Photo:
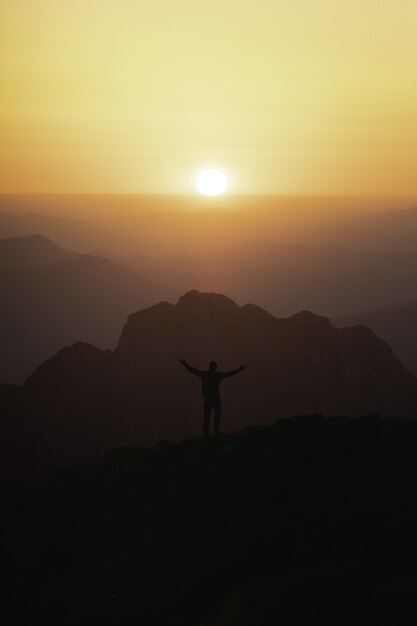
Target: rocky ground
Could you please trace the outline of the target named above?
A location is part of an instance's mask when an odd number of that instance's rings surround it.
[[[2,611],[5,623],[15,626],[34,624],[69,626],[191,625],[200,626],[266,626],[272,624],[306,624],[316,617],[323,624],[415,624],[412,615],[417,613],[417,505],[417,423],[400,420],[380,421],[376,414],[357,419],[312,415],[278,421],[274,426],[250,428],[216,439],[193,439],[177,444],[162,441],[152,448],[124,448],[109,450],[101,465],[68,467],[13,493],[3,492],[2,565],[4,576]]]

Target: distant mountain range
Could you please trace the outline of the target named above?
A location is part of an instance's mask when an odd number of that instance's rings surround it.
[[[368,216],[363,219],[352,221],[343,218],[340,222],[313,228],[309,231],[307,242],[314,245],[323,244],[329,244],[339,246],[347,246],[362,250],[399,251],[417,248],[417,205],[408,209]]]
[[[148,445],[162,438],[176,440],[201,433],[201,390],[199,380],[188,374],[178,363],[178,358],[185,358],[196,367],[205,369],[211,359],[217,359],[221,370],[233,369],[243,363],[248,369],[238,376],[223,383],[224,417],[221,428],[227,432],[251,424],[273,423],[277,418],[314,412],[330,415],[345,414],[355,416],[371,412],[408,417],[417,417],[417,381],[393,355],[388,345],[364,326],[336,329],[327,319],[305,311],[285,319],[278,319],[255,305],[238,306],[226,296],[192,291],[183,296],[176,305],[163,302],[130,315],[114,351],[101,350],[83,342],[63,349],[40,366],[21,387],[0,386],[1,430],[3,471],[13,471],[16,478],[32,472],[41,472],[62,464],[97,460],[108,447],[120,445]]]
[[[128,256],[139,252],[146,255],[169,256],[212,252],[219,248],[240,244],[253,239],[267,239],[277,243],[293,242],[305,245],[340,246],[362,250],[398,251],[416,248],[417,241],[417,207],[384,212],[367,210],[365,200],[360,211],[356,209],[348,212],[349,203],[342,207],[337,199],[311,200],[312,208],[309,212],[307,199],[300,205],[297,200],[261,197],[249,200],[241,199],[235,202],[224,200],[225,207],[218,201],[212,205],[199,202],[196,208],[186,197],[171,204],[162,200],[148,199],[139,212],[135,213],[130,206],[130,214],[123,214],[124,203],[120,201],[119,216],[92,217],[79,218],[55,217],[36,212],[43,206],[33,202],[33,212],[28,214],[0,213],[0,233],[3,238],[32,235],[39,233],[51,239],[64,248],[85,253],[95,250],[104,250],[113,255]],[[0,207],[7,208],[7,203],[0,201]],[[356,206],[353,199],[350,205]]]
[[[164,295],[161,288],[138,274],[109,260],[92,255],[79,255],[63,250],[42,236],[0,240],[0,297],[2,304],[0,310],[0,381],[6,383],[22,382],[41,362],[53,354],[63,346],[80,340],[92,342],[104,348],[111,347],[116,344],[121,325],[131,311],[153,303]]]
[[[379,336],[389,343],[392,347],[396,355],[410,372],[417,376],[417,301],[411,301],[398,304],[383,308],[360,313],[356,315],[334,320],[334,323],[338,326],[342,326],[359,324],[363,324],[370,328]]]
[[[101,252],[97,254],[84,255],[66,251],[43,236],[38,235],[0,240],[0,295],[3,305],[0,311],[0,339],[4,348],[0,356],[0,382],[20,383],[45,359],[65,345],[80,341],[92,343],[104,349],[115,346],[121,324],[129,313],[164,299],[174,302],[182,293],[196,288],[200,290],[227,293],[240,304],[255,302],[281,318],[305,309],[338,320],[348,320],[361,311],[380,309],[403,302],[417,292],[417,251],[395,252],[367,252],[335,247],[315,247],[296,244],[277,244],[264,240],[224,248],[212,253],[179,256],[168,259],[140,255],[124,258]],[[414,328],[406,323],[397,331],[392,323],[393,332],[386,333],[383,327],[380,335],[389,342],[400,359],[406,356],[406,362],[416,372],[412,355]],[[371,321],[370,326],[379,335],[379,327]],[[356,321],[367,322],[359,316]]]
[[[337,317],[351,315],[359,311],[388,305],[408,299],[412,293],[417,294],[417,251],[413,250],[402,252],[368,252],[330,246],[316,247],[297,244],[276,244],[269,241],[253,241],[236,246],[220,249],[212,253],[196,255],[184,255],[166,260],[139,255],[131,258],[128,263],[139,270],[143,276],[169,286],[178,294],[193,288],[204,290],[225,292],[241,303],[255,302],[279,316],[291,314],[302,309],[308,309],[320,314]]]
[[[15,237],[8,239],[0,239],[0,270],[9,269],[17,270],[22,269],[33,269],[44,266],[67,261],[74,258],[77,254],[64,250],[45,237],[41,235],[36,234],[26,237]]]
[[[273,224],[268,218],[247,214],[243,212],[218,209],[213,208],[208,211],[203,210],[195,211],[178,210],[174,212],[154,212],[135,215],[89,219],[55,217],[33,214],[26,215],[0,214],[0,232],[3,237],[27,236],[40,233],[65,248],[85,253],[95,250],[106,250],[110,255],[127,256],[140,252],[150,256],[157,255],[169,256],[181,253],[193,253],[214,250],[220,246],[233,245],[254,237],[254,232],[263,238],[273,231]]]

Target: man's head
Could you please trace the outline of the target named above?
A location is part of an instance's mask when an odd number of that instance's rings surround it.
[[[209,370],[212,371],[216,371],[217,369],[217,362],[213,361],[211,362],[210,362],[209,366]]]

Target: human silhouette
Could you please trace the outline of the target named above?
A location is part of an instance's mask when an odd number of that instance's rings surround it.
[[[205,437],[208,437],[209,427],[209,421],[212,410],[214,410],[215,419],[214,424],[214,431],[216,438],[219,434],[220,420],[222,408],[219,388],[222,380],[237,374],[246,368],[246,366],[241,366],[234,370],[227,372],[217,372],[217,362],[213,361],[209,363],[209,369],[206,371],[197,369],[191,366],[184,360],[180,359],[179,362],[184,366],[187,371],[201,379],[202,383],[202,395],[204,398],[204,407],[203,432]]]

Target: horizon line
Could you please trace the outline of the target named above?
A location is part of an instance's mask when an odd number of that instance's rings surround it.
[[[45,192],[28,192],[0,191],[0,197],[9,196],[18,196],[22,197],[31,196],[111,196],[138,197],[187,197],[199,199],[205,202],[211,202],[229,198],[256,197],[308,198],[359,199],[390,200],[406,200],[417,199],[417,193],[414,195],[379,195],[368,194],[364,195],[358,194],[308,193],[226,193],[219,196],[204,196],[195,192],[108,192],[101,192],[97,191],[83,192],[62,191],[58,192],[49,191]]]

